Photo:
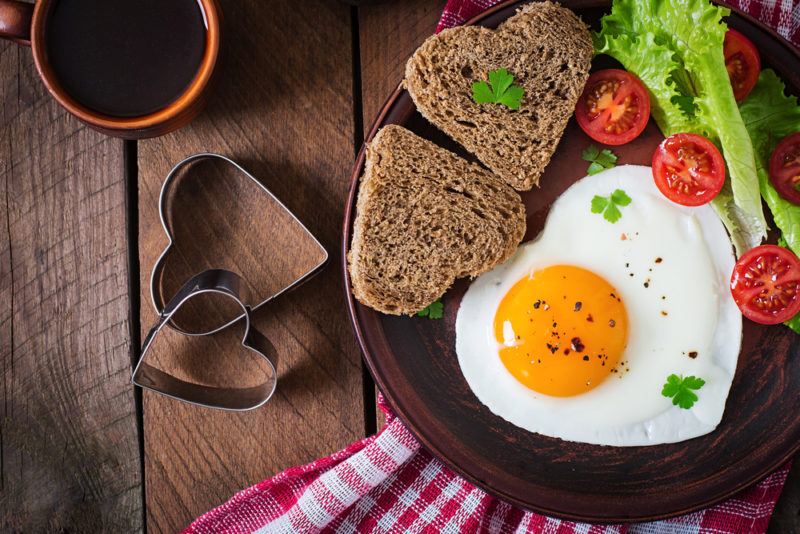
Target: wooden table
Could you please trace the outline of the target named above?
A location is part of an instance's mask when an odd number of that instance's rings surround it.
[[[406,57],[434,30],[444,0],[396,0],[380,6],[353,8],[333,0],[223,0],[226,30],[221,78],[206,111],[189,126],[166,137],[136,143],[107,138],[85,127],[55,104],[37,77],[29,50],[7,43],[0,44],[0,346],[3,373],[0,438],[0,531],[129,531],[174,532],[236,492],[290,466],[325,456],[377,429],[374,386],[363,365],[347,318],[339,268],[340,228],[351,166],[368,124],[401,78]],[[147,294],[150,271],[166,241],[158,222],[157,199],[161,183],[170,166],[189,154],[205,150],[218,151],[239,160],[295,212],[333,255],[323,274],[257,315],[257,324],[281,349],[281,385],[269,406],[246,414],[222,413],[185,404],[133,388],[129,383],[132,363],[138,358],[141,338],[156,317]],[[800,470],[796,467],[771,525],[774,532],[800,531]],[[223,214],[229,199],[216,208]]]

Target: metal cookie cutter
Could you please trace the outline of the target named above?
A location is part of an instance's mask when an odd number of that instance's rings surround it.
[[[250,410],[265,404],[271,397],[275,390],[277,382],[277,352],[268,339],[251,326],[251,309],[240,297],[240,289],[243,285],[241,278],[235,272],[219,269],[213,269],[204,271],[190,279],[167,304],[161,313],[157,322],[147,335],[143,343],[140,359],[132,375],[132,384],[181,400],[202,406],[232,410]],[[262,357],[268,363],[268,372],[265,381],[255,386],[246,388],[221,388],[196,384],[182,380],[151,365],[146,362],[147,353],[158,333],[167,325],[174,314],[178,312],[182,305],[194,297],[204,293],[216,293],[229,297],[241,307],[243,313],[245,328],[242,340],[242,346]]]
[[[263,185],[234,161],[222,155],[211,153],[200,153],[188,157],[174,166],[167,176],[161,190],[159,208],[161,223],[169,242],[157,260],[151,275],[150,286],[152,302],[160,317],[144,339],[140,357],[131,378],[133,384],[176,399],[207,407],[238,411],[254,409],[266,403],[274,393],[277,383],[277,351],[267,338],[252,326],[251,313],[279,295],[309,279],[323,268],[328,259],[327,251],[299,220]],[[238,274],[225,269],[212,269],[204,271],[190,278],[164,306],[156,287],[163,271],[166,257],[174,241],[166,213],[168,192],[180,170],[191,163],[208,158],[220,160],[232,166],[243,175],[251,180],[296,222],[318,248],[320,261],[301,276],[281,289],[252,306],[244,294],[248,286]],[[255,386],[238,388],[205,386],[180,379],[147,363],[147,354],[159,332],[167,325],[174,330],[188,336],[197,336],[213,334],[243,320],[244,326],[242,346],[263,358],[267,364],[267,375],[264,381]],[[184,304],[197,296],[206,293],[215,293],[233,300],[243,312],[219,327],[201,332],[189,332],[181,328],[172,320]]]
[[[162,274],[167,256],[174,243],[173,234],[167,216],[167,203],[169,193],[179,173],[184,167],[205,159],[213,159],[218,160],[231,166],[244,176],[254,183],[274,202],[290,216],[319,249],[321,260],[304,274],[278,291],[264,298],[259,302],[252,305],[251,309],[255,311],[273,299],[303,283],[318,273],[325,265],[329,259],[329,255],[322,245],[316,238],[290,210],[262,184],[255,177],[234,161],[227,157],[216,153],[199,153],[189,156],[175,165],[168,174],[162,186],[159,198],[159,214],[162,227],[168,239],[168,243],[157,260],[151,274],[150,283],[151,300],[156,311],[160,313],[165,307],[163,299],[157,290],[158,281]],[[187,335],[203,335],[212,334],[220,331],[240,320],[244,315],[240,315],[217,327],[201,332],[189,332],[177,325],[171,321],[170,326],[174,329]]]

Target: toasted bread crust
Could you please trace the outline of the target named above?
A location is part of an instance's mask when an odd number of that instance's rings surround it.
[[[385,126],[368,145],[365,170],[360,182],[351,248],[347,258],[353,294],[363,304],[387,314],[414,314],[443,295],[457,278],[479,275],[507,259],[515,251],[525,232],[525,211],[519,195],[498,177],[476,164],[472,164],[399,126]]]
[[[527,4],[495,30],[474,26],[452,28],[430,37],[418,48],[406,65],[405,84],[420,113],[432,123],[466,148],[510,185],[519,191],[530,190],[538,181],[556,148],[588,77],[593,48],[588,28],[573,12],[554,3],[545,1]],[[489,71],[505,68],[516,77],[514,83],[524,87],[525,91],[519,110],[512,110],[500,104],[477,104],[472,97],[472,83],[488,79]]]

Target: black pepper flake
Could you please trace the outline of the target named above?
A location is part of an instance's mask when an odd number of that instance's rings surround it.
[[[655,259],[655,263],[658,264],[662,262],[664,260],[660,257],[658,257]]]
[[[594,322],[593,316],[590,314],[588,314],[586,320],[591,323],[592,322]]]
[[[533,308],[538,310],[542,303],[541,300],[537,300],[537,301],[533,303]]]
[[[608,325],[609,323],[609,327],[614,328],[616,324],[615,320],[611,319],[610,318]]]
[[[589,361],[589,357],[588,355],[584,355],[583,357],[583,361]]]
[[[629,273],[630,278],[631,277],[634,277],[634,273]]]
[[[549,351],[550,349],[551,354],[554,354],[558,349],[558,347],[550,344],[551,343],[547,343],[546,345],[548,349]]]
[[[553,322],[552,325],[553,328],[556,328],[557,326],[557,322]]]
[[[583,352],[585,348],[584,344],[582,343],[580,338],[579,337],[575,337],[571,339],[571,348],[577,352]]]
[[[625,266],[627,269],[629,267],[629,263],[626,263]]]
[[[662,295],[661,298],[662,300],[666,300],[666,296],[664,295]]]
[[[648,280],[643,283],[643,284],[645,288],[649,288],[649,284],[650,280],[648,278]]]
[[[574,311],[576,312],[580,311],[582,307],[582,303],[581,301],[577,301],[574,305]]]
[[[698,356],[698,352],[696,351],[692,351],[688,353],[688,356],[693,359],[694,359]]]

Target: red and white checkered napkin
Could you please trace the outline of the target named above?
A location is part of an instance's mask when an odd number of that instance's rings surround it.
[[[564,534],[639,533],[643,534],[692,533],[764,533],[789,471],[788,463],[756,485],[711,508],[665,521],[625,525],[592,525],[563,521],[523,511],[487,494],[461,478],[424,450],[398,418],[382,405],[387,415],[387,426],[378,434],[359,441],[332,455],[304,466],[291,468],[234,496],[230,501],[198,518],[185,532],[191,533],[248,532],[272,533],[317,532],[502,532],[540,532]],[[800,46],[800,0],[739,0],[730,3],[750,13],[778,30],[782,35]],[[437,30],[460,24],[495,4],[499,0],[449,0]]]
[[[756,485],[721,504],[705,510],[666,521],[625,525],[592,525],[563,521],[523,511],[487,494],[455,474],[421,447],[402,422],[382,406],[387,415],[387,426],[376,435],[363,439],[332,455],[304,466],[291,468],[274,477],[235,495],[230,501],[198,518],[185,532],[195,534],[256,532],[263,533],[351,532],[426,533],[471,533],[475,532],[576,534],[629,533],[653,534],[672,533],[690,534],[699,533],[732,534],[765,532],[789,470],[786,465]]]

